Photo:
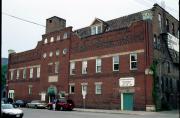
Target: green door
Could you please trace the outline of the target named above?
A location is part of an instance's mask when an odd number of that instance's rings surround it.
[[[133,94],[131,93],[123,93],[123,110],[133,110]]]

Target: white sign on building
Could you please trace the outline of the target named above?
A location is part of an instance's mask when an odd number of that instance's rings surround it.
[[[119,86],[122,87],[131,87],[135,85],[135,83],[134,79],[135,81],[134,77],[126,77],[124,78],[120,78],[119,81]]]
[[[169,48],[174,50],[178,52],[179,52],[179,39],[169,33],[168,34],[168,46]]]

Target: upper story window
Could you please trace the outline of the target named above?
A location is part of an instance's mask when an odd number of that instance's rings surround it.
[[[119,56],[113,56],[113,71],[119,71]]]
[[[166,19],[166,31],[169,32],[169,21],[170,20]]]
[[[47,54],[45,53],[43,53],[43,58],[46,58]]]
[[[40,67],[37,67],[37,78],[40,78]]]
[[[26,79],[26,68],[24,68],[23,71],[23,79]]]
[[[60,40],[60,35],[57,36],[57,41]]]
[[[10,79],[13,80],[14,72],[14,70],[11,70],[10,73]]]
[[[16,79],[19,79],[19,75],[20,71],[18,68],[17,71]]]
[[[101,59],[96,59],[96,73],[100,73],[101,71]]]
[[[87,61],[85,60],[86,61],[82,61],[82,74],[87,74]]]
[[[53,56],[53,52],[51,51],[49,54],[50,58],[51,57]]]
[[[172,25],[172,34],[175,35],[175,27],[173,22]]]
[[[170,62],[167,62],[167,72],[170,73],[171,71],[171,67]]]
[[[48,74],[52,74],[54,72],[53,63],[48,63]]]
[[[69,84],[69,92],[70,94],[74,94],[75,92],[75,85],[76,84],[73,83]]]
[[[137,53],[131,53],[130,56],[130,70],[137,70]]]
[[[75,73],[75,62],[71,62],[70,65],[70,75],[74,75]]]
[[[30,78],[33,78],[33,68],[30,68]]]
[[[162,33],[162,23],[161,14],[158,14],[158,20],[160,33]]]
[[[55,73],[59,73],[59,62],[55,62]]]
[[[67,39],[68,34],[67,33],[66,31],[63,36],[63,39]]]
[[[44,44],[47,44],[48,42],[47,37],[44,41]]]
[[[54,37],[51,37],[50,42],[54,42]]]
[[[91,26],[91,35],[102,33],[102,25],[94,25],[96,26]]]
[[[95,94],[102,94],[102,83],[101,82],[97,82],[96,84],[95,82]]]
[[[56,51],[56,56],[59,56],[60,52],[58,48]]]

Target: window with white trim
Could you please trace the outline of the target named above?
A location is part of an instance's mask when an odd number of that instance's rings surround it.
[[[82,61],[82,74],[87,74],[87,60],[83,60],[85,61]]]
[[[59,56],[60,52],[58,48],[56,51],[56,56]]]
[[[10,79],[13,80],[14,72],[14,70],[12,70],[10,71],[11,75],[10,73]]]
[[[51,37],[50,42],[54,42],[54,37]]]
[[[32,85],[29,85],[28,88],[28,94],[31,95],[32,95]]]
[[[88,85],[84,84],[82,86],[82,94],[84,90],[85,91],[87,95],[87,86]]]
[[[70,94],[74,94],[75,92],[75,84],[70,84],[69,87],[69,92]]]
[[[101,59],[96,59],[96,73],[100,73],[101,71]]]
[[[26,79],[26,68],[24,68],[23,71],[23,79]]]
[[[59,73],[59,62],[55,62],[55,73]]]
[[[8,98],[10,98],[14,99],[14,92],[15,94],[14,90],[9,90],[8,94]]]
[[[16,79],[19,79],[19,76],[20,70],[18,69],[17,68]]]
[[[91,26],[91,35],[102,33],[102,25],[94,25],[96,26]]]
[[[68,36],[66,35],[68,35],[66,31],[63,36],[63,39],[67,39]]]
[[[30,68],[30,78],[33,78],[33,68]]]
[[[162,23],[161,14],[158,14],[158,18],[159,26],[160,33],[162,33]]]
[[[70,75],[74,75],[75,73],[75,62],[70,62]]]
[[[131,53],[130,56],[130,70],[137,70],[137,53]]]
[[[95,83],[95,94],[102,94],[102,83]]]
[[[119,56],[113,56],[113,71],[119,71]]]
[[[40,67],[37,67],[37,78],[40,78]]]
[[[48,38],[44,39],[44,44],[47,44],[48,40],[46,39]]]
[[[57,36],[57,41],[60,40],[60,35]]]
[[[52,57],[53,56],[53,52],[52,51],[49,53],[49,57]]]

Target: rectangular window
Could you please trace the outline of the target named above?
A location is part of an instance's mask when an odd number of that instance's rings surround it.
[[[29,85],[28,88],[28,94],[31,95],[32,93],[32,85]]]
[[[23,79],[26,79],[26,68],[24,68],[23,71]]]
[[[82,85],[82,93],[83,91],[86,92],[87,95],[87,85]]]
[[[96,73],[100,73],[101,71],[101,59],[96,59]]]
[[[18,68],[17,71],[16,79],[19,79],[19,72],[20,72]]]
[[[166,31],[169,32],[169,21],[170,20],[166,19]]]
[[[40,67],[37,67],[37,78],[40,78]]]
[[[113,59],[113,71],[119,71],[119,56],[114,56]]]
[[[75,73],[75,62],[71,62],[70,65],[70,75],[74,75]]]
[[[171,71],[170,62],[167,62],[167,72],[170,73]]]
[[[158,18],[159,26],[160,33],[162,33],[162,25],[161,14],[158,14]]]
[[[13,80],[14,70],[10,71],[11,75],[10,74],[10,79]]]
[[[95,94],[101,94],[102,92],[102,84],[100,83],[95,83]]]
[[[72,83],[69,87],[69,92],[70,94],[74,94],[75,90],[75,85],[73,84]]]
[[[30,68],[30,78],[33,78],[33,68]]]
[[[55,73],[59,73],[59,62],[55,62]]]
[[[137,68],[137,54],[136,53],[132,53],[131,55],[130,53],[130,70],[136,70]]]
[[[87,74],[87,61],[82,61],[82,74]]]
[[[175,27],[173,22],[172,25],[172,34],[175,35]]]
[[[97,26],[92,26],[91,29],[91,35],[102,33],[102,25],[95,25]]]
[[[48,63],[48,73],[51,74],[52,74],[54,70],[53,65],[53,63]]]
[[[58,35],[57,38],[57,40],[60,40],[60,35]]]

